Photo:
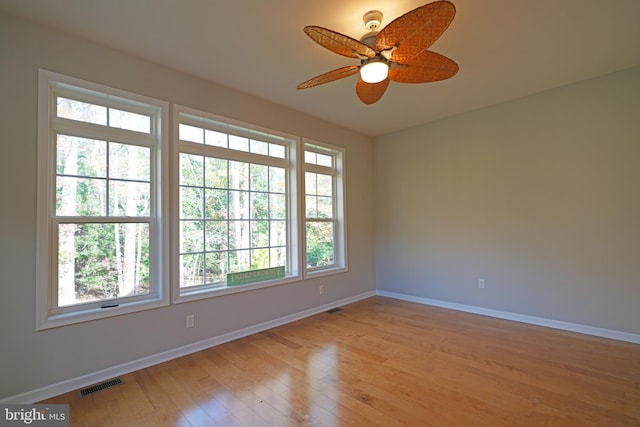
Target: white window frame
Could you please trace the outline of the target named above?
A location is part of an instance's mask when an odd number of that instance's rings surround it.
[[[169,269],[164,260],[168,259],[168,186],[165,179],[168,168],[168,129],[169,107],[167,102],[123,91],[45,70],[39,70],[38,105],[38,167],[37,190],[36,293],[36,329],[40,330],[165,306],[171,302],[168,283]],[[62,129],[71,131],[79,129],[93,130],[116,141],[123,137],[127,140],[131,138],[147,138],[146,143],[152,148],[151,189],[152,206],[149,218],[150,236],[150,291],[148,295],[110,300],[75,305],[59,310],[57,306],[57,269],[56,224],[62,222],[55,215],[56,153],[53,147],[56,133]],[[56,117],[55,98],[59,94],[94,103],[116,108],[126,108],[133,112],[139,111],[152,114],[151,136],[136,135],[135,131],[112,128],[97,129],[99,126]]]
[[[303,246],[301,241],[300,220],[300,203],[298,155],[300,151],[300,137],[260,127],[184,106],[173,104],[173,149],[172,164],[173,168],[172,233],[172,291],[174,304],[207,298],[215,297],[298,281],[302,278],[301,263]],[[180,168],[180,153],[186,153],[247,162],[260,162],[260,155],[242,151],[183,141],[179,137],[179,128],[181,123],[247,138],[268,141],[270,137],[291,141],[287,146],[287,160],[283,159],[276,164],[285,168],[287,172],[287,193],[289,197],[287,208],[288,241],[287,270],[284,278],[263,281],[236,286],[205,286],[192,289],[180,287],[180,206],[179,194]]]
[[[302,196],[303,203],[302,214],[302,240],[303,262],[305,274],[305,278],[310,278],[347,272],[348,268],[346,191],[346,178],[345,174],[346,152],[344,148],[313,140],[303,137],[302,144],[301,166]],[[334,251],[334,264],[320,267],[307,267],[306,246],[306,210],[305,172],[312,172],[330,175],[334,176],[333,187],[335,202],[333,206],[334,216]],[[333,157],[334,166],[330,167],[305,163],[304,156],[306,151],[311,151]]]

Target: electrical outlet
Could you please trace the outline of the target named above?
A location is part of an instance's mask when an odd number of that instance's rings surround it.
[[[195,324],[195,316],[192,314],[186,316],[186,328],[193,328]]]
[[[319,290],[319,294],[322,295],[323,295],[325,290],[324,285],[319,285],[318,290]]]
[[[485,280],[483,279],[478,279],[478,288],[480,289],[484,289],[485,287]]]

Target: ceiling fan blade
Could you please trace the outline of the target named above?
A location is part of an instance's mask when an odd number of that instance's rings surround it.
[[[360,78],[356,85],[356,92],[358,97],[363,103],[368,104],[372,104],[378,101],[382,96],[385,92],[390,82],[388,78],[378,83],[366,83]]]
[[[351,58],[359,58],[363,56],[368,58],[372,58],[377,54],[372,48],[361,42],[348,36],[344,35],[322,27],[314,26],[306,26],[304,31],[310,38],[320,45],[333,52]]]
[[[396,62],[403,63],[427,49],[439,38],[452,22],[456,12],[455,6],[449,1],[443,0],[427,4],[417,8],[395,19],[379,32],[376,38],[376,49],[381,51],[397,47],[393,52],[391,59]]]
[[[457,74],[459,67],[454,61],[440,54],[430,51],[426,51],[411,59],[407,64],[396,66],[392,66],[389,72],[389,79],[401,83],[421,83],[438,81],[450,78]]]
[[[299,89],[303,89],[315,86],[333,81],[353,75],[359,73],[359,67],[354,65],[352,66],[348,66],[337,69],[324,73],[297,85],[296,88]]]

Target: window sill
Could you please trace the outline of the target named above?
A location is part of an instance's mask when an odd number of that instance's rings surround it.
[[[331,275],[344,273],[348,272],[348,267],[335,267],[333,268],[318,269],[312,270],[307,270],[305,273],[305,279],[310,279],[318,277],[327,276]]]
[[[220,297],[221,296],[244,292],[275,286],[296,282],[301,280],[301,276],[288,276],[283,279],[279,279],[256,283],[241,285],[230,287],[225,286],[217,288],[196,289],[189,291],[182,292],[179,290],[175,293],[178,295],[173,302],[177,304],[187,302],[210,298]]]
[[[38,319],[38,323],[36,329],[37,331],[55,328],[90,321],[112,317],[142,311],[167,306],[169,305],[169,298],[160,298],[142,301],[130,302],[107,308],[93,308],[85,310],[59,314],[50,315],[45,319]]]

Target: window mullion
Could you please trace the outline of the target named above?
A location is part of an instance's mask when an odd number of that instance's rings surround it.
[[[131,131],[125,129],[111,128],[104,126],[90,123],[74,121],[70,119],[54,117],[52,120],[52,129],[58,133],[72,136],[102,140],[123,143],[145,147],[152,147],[156,145],[157,141],[157,136]]]
[[[55,224],[71,224],[76,223],[80,224],[101,223],[152,223],[152,217],[146,216],[135,217],[133,216],[53,216],[51,221]]]
[[[307,172],[320,173],[318,174],[330,175],[335,176],[338,172],[336,168],[334,168],[320,165],[308,164],[309,163],[305,164],[305,169]]]
[[[186,153],[214,157],[223,158],[236,161],[279,167],[288,167],[291,162],[287,159],[283,159],[277,158],[241,151],[207,145],[184,141],[179,141],[179,151],[182,153]]]

